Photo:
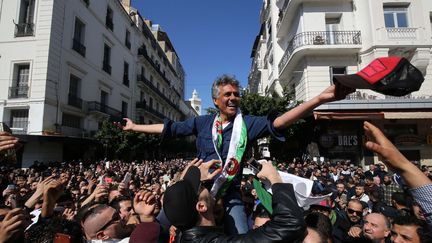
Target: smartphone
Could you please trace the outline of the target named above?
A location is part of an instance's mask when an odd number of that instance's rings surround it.
[[[122,182],[126,184],[127,185],[128,185],[131,179],[131,175],[132,176],[130,172],[127,172],[124,177],[123,181]]]
[[[127,121],[122,118],[112,118],[112,116],[109,120],[111,121],[109,122],[117,123],[121,125],[122,127],[126,126]]]
[[[4,160],[9,163],[13,164],[17,163],[16,152],[14,148],[10,148],[4,152]],[[10,134],[12,134],[12,130],[3,122],[0,122],[0,132],[6,132]]]
[[[107,185],[106,180],[106,175],[103,175],[101,178],[100,184],[103,185]]]
[[[262,167],[261,163],[256,160],[253,158],[251,158],[251,159],[247,161],[247,163],[254,173],[255,174],[259,173],[259,171],[260,171]]]

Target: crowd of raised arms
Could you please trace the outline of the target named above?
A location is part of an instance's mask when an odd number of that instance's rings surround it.
[[[163,124],[135,124],[131,119],[125,118],[125,124],[115,124],[126,132],[136,132],[160,134],[163,140],[183,136],[196,135],[197,158],[190,160],[179,158],[161,161],[141,161],[127,162],[119,160],[57,162],[53,163],[36,163],[28,169],[15,169],[4,165],[0,167],[0,242],[225,242],[376,242],[431,242],[432,208],[432,196],[431,168],[408,160],[386,137],[377,126],[364,121],[363,129],[367,139],[365,148],[377,154],[381,162],[363,167],[332,158],[327,161],[317,162],[296,158],[291,161],[261,161],[261,167],[252,174],[243,173],[244,161],[249,160],[247,153],[257,139],[269,136],[281,141],[285,139],[281,132],[322,104],[343,99],[356,90],[336,82],[308,101],[279,115],[255,116],[241,114],[240,107],[240,84],[234,77],[223,75],[215,80],[212,87],[212,98],[218,113],[195,117],[178,122],[165,119]],[[287,179],[282,172],[308,179],[312,195],[304,195],[300,193],[304,188]],[[19,140],[7,133],[0,133],[0,152],[18,146]],[[322,200],[304,205],[299,202],[322,196]],[[388,93],[393,90],[376,90]]]

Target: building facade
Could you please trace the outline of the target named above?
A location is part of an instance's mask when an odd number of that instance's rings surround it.
[[[165,117],[174,120],[184,119],[186,114],[190,114],[188,106],[184,105],[184,89],[185,73],[168,35],[158,26],[143,18],[138,11],[131,6],[129,0],[20,0],[16,1],[0,1],[0,86],[0,117],[25,143],[21,158],[24,167],[35,161],[59,161],[79,155],[89,159],[95,154],[93,137],[104,119],[119,120],[123,117],[129,117],[139,123],[160,123]]]
[[[370,120],[382,129],[409,159],[420,161],[424,164],[432,164],[432,95],[432,67],[431,63],[432,31],[432,2],[425,0],[326,0],[322,1],[308,0],[264,0],[260,14],[261,28],[255,41],[251,56],[253,60],[249,78],[249,86],[251,91],[270,96],[281,95],[284,88],[295,94],[296,100],[306,101],[317,95],[332,83],[333,76],[356,73],[376,58],[390,56],[403,56],[410,60],[425,76],[425,80],[420,90],[405,97],[397,97],[385,96],[369,90],[358,90],[344,100],[320,106],[314,111],[315,123],[314,132],[311,136],[311,144],[317,144],[321,156],[333,159],[346,159],[356,163],[367,164],[379,161],[377,157],[363,149],[364,137],[362,126],[363,120]]]

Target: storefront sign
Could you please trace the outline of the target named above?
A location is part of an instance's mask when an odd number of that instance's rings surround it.
[[[400,135],[395,138],[395,143],[396,145],[409,146],[417,146],[422,144],[424,140],[423,137],[417,135],[411,134],[408,134],[404,135]]]
[[[338,138],[338,146],[357,146],[358,144],[358,139],[356,135],[339,135]]]

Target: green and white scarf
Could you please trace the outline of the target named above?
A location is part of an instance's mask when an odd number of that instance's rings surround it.
[[[226,191],[230,186],[240,167],[243,155],[245,151],[247,142],[247,130],[240,111],[238,111],[234,120],[232,133],[230,141],[229,148],[226,160],[224,164],[223,169],[221,174],[215,181],[211,190],[210,194],[216,198],[224,197]],[[220,161],[222,161],[221,153],[222,147],[222,129],[223,131],[222,120],[219,113],[215,118],[212,128],[212,138],[214,147]]]

